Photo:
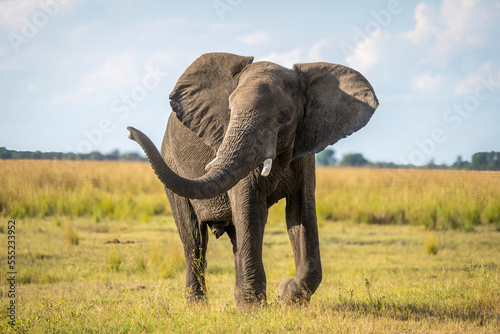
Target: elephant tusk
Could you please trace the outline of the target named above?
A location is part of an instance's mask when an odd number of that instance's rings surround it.
[[[269,158],[265,160],[264,163],[262,170],[261,175],[265,177],[269,175],[272,167],[272,160],[273,159]]]
[[[217,159],[217,157],[215,158],[205,166],[205,171],[207,172],[212,168],[215,163]]]

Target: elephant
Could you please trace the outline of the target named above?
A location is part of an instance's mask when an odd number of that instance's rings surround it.
[[[295,262],[295,277],[286,279],[278,286],[279,303],[307,305],[322,280],[322,271],[315,203],[315,154],[365,126],[378,106],[378,100],[370,83],[358,72],[346,66],[324,62],[296,64],[291,69],[266,61],[253,62],[254,58],[227,53],[206,53],[194,61],[179,78],[169,98],[172,109],[163,139],[160,152],[146,135],[132,127],[128,127],[129,137],[142,147],[155,173],[164,185],[178,232],[183,245],[186,264],[185,296],[190,301],[206,301],[205,271],[209,228],[217,238],[226,233],[232,243],[236,278],[234,296],[238,309],[266,304],[266,276],[262,259],[263,236],[268,214],[268,208],[282,199],[286,199],[286,224]]]

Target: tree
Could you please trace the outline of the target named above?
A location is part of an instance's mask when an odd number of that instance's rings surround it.
[[[370,164],[368,160],[367,160],[359,153],[354,153],[352,154],[348,154],[344,155],[342,161],[340,162],[340,166],[351,166],[358,167],[365,166]]]
[[[491,151],[493,152],[488,153],[487,162],[486,168],[489,170],[500,170],[500,152],[495,152]]]
[[[105,160],[119,160],[120,156],[120,153],[118,149],[116,149],[114,150],[108,154],[107,154],[104,156]]]
[[[500,152],[495,152],[480,152],[476,153],[472,156],[472,160],[470,166],[471,169],[478,170],[500,170]]]
[[[436,168],[435,159],[436,158],[432,158],[427,164],[425,167],[425,168],[430,169],[434,169]]]
[[[78,153],[46,152],[42,152],[38,151],[34,152],[28,151],[20,151],[10,150],[4,147],[0,147],[0,159],[35,159],[58,160],[95,160],[99,161],[104,160],[123,160],[146,161],[148,159],[137,153],[130,153],[120,154],[119,150],[114,150],[108,154],[104,155],[97,151],[94,151],[90,153]]]
[[[464,165],[464,162],[461,155],[459,155],[456,160],[452,165],[451,167],[454,169],[462,169]]]
[[[4,147],[0,147],[0,159],[11,159],[12,157],[12,152]]]
[[[335,152],[333,149],[327,148],[315,155],[317,165],[322,166],[331,166],[336,165],[337,161],[335,157]]]
[[[98,151],[94,151],[90,153],[88,159],[91,160],[95,160],[97,161],[104,160],[104,159],[103,155],[99,152]]]
[[[125,153],[120,156],[120,160],[137,161],[143,161],[148,160],[136,152],[128,152],[130,153]]]

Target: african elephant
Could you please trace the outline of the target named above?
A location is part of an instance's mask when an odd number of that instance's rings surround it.
[[[279,287],[280,303],[307,303],[322,281],[322,275],[315,204],[315,154],[366,125],[379,103],[371,85],[361,74],[345,66],[328,63],[311,63],[297,64],[290,69],[265,61],[252,63],[254,58],[225,53],[209,53],[201,56],[189,66],[179,79],[170,96],[172,110],[161,145],[161,154],[147,136],[129,126],[130,138],[140,144],[147,156],[154,171],[164,185],[184,250],[186,262],[186,297],[191,300],[204,300],[206,293],[204,275],[209,227],[217,238],[226,233],[233,244],[236,279],[234,295],[238,306],[242,307],[266,303],[266,277],[262,260],[263,235],[269,207],[282,198],[286,198],[286,224],[294,255],[296,271],[295,277],[284,280]]]

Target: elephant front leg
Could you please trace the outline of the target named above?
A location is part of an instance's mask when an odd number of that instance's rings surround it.
[[[266,304],[266,277],[262,260],[262,250],[264,229],[267,218],[267,213],[266,196],[259,191],[256,186],[252,185],[252,180],[241,180],[229,193],[233,215],[234,230],[230,229],[226,229],[233,243],[233,249],[235,260],[235,271],[236,275],[235,292],[235,299],[239,308],[246,308],[256,306],[261,306]]]
[[[293,250],[295,262],[295,277],[284,280],[279,287],[279,299],[282,304],[293,304],[291,303],[305,304],[309,303],[311,297],[318,287],[322,279],[322,272],[320,256],[318,232],[315,207],[314,188],[314,179],[311,181],[303,180],[304,184],[299,191],[287,197],[286,212],[287,229]]]
[[[191,301],[205,301],[206,299],[207,290],[205,278],[205,269],[207,264],[206,259],[206,251],[208,236],[206,225],[202,225],[200,228],[200,239],[195,241],[194,243],[184,243],[184,251],[186,263],[186,275],[185,294],[187,299]]]
[[[279,287],[279,299],[282,304],[293,304],[291,303],[306,304],[309,302],[312,295],[318,287],[322,279],[322,272],[320,256],[318,234],[315,210],[297,199],[287,199],[286,217],[289,237],[292,245],[295,261],[295,277],[284,280]]]
[[[172,211],[179,235],[183,244],[186,267],[186,273],[185,294],[187,299],[194,302],[206,300],[206,294],[207,290],[205,281],[206,253],[208,241],[208,232],[206,224],[200,223],[188,199],[176,195],[167,190],[167,194],[171,205]]]

